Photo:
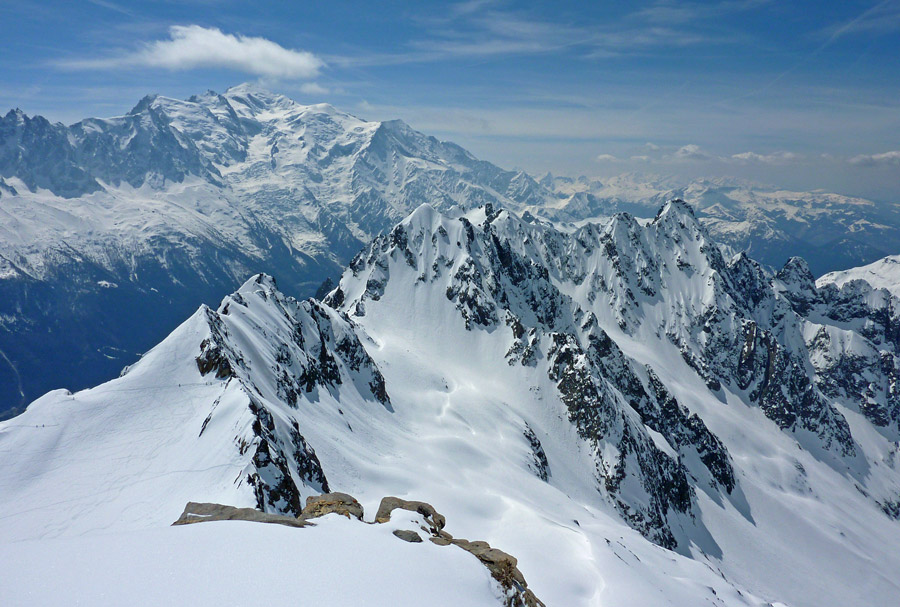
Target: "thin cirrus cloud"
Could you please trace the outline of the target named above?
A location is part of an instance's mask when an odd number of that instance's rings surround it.
[[[315,82],[308,82],[302,84],[299,89],[301,93],[312,95],[325,95],[331,93],[330,89],[326,88]]]
[[[289,49],[265,38],[230,34],[223,32],[217,28],[208,28],[197,25],[169,27],[169,38],[144,44],[140,49],[110,57],[59,62],[58,66],[70,69],[107,69],[141,67],[162,68],[172,70],[188,70],[200,68],[223,68],[264,77],[290,79],[311,79],[316,77],[325,65],[324,61],[309,51]]]
[[[801,160],[801,156],[793,152],[783,151],[774,152],[767,154],[761,154],[750,151],[732,155],[731,159],[736,162],[750,164],[755,163],[773,165],[788,164],[796,161]]]

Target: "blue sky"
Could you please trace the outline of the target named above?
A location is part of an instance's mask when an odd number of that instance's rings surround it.
[[[87,117],[122,114],[149,92],[184,98],[207,89],[221,90],[244,81],[256,81],[305,103],[326,101],[367,119],[402,118],[417,129],[457,142],[500,166],[599,176],[638,171],[687,177],[733,175],[800,189],[820,188],[900,202],[900,0],[830,2],[735,0],[712,2],[512,2],[481,0],[460,3],[408,2],[254,2],[203,0],[111,0],[0,2],[0,109],[16,107],[68,123]]]

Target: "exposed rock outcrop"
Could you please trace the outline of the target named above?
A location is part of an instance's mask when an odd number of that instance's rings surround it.
[[[230,520],[238,520],[278,524],[293,527],[304,527],[311,524],[292,516],[266,513],[252,508],[240,508],[212,503],[202,503],[188,502],[181,516],[172,525],[182,525],[203,522]]]
[[[306,504],[301,513],[300,518],[306,519],[317,518],[331,513],[335,513],[350,518],[351,516],[359,520],[363,520],[364,511],[362,505],[354,498],[348,494],[336,492],[307,497]]]
[[[431,527],[432,534],[437,535],[444,527],[446,523],[445,517],[436,511],[433,506],[425,502],[415,501],[409,501],[396,497],[389,496],[382,499],[375,517],[375,523],[384,523],[390,520],[392,512],[397,509],[401,509],[419,513],[424,517]]]

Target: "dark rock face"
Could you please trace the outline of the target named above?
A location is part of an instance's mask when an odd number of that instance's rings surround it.
[[[533,460],[530,465],[530,467],[538,477],[545,482],[549,480],[550,476],[550,472],[549,463],[545,452],[543,446],[531,427],[526,425],[524,433],[525,438],[530,446]]]
[[[827,397],[841,401],[856,409],[892,438],[900,434],[900,300],[883,290],[874,289],[863,281],[851,281],[839,289],[830,283],[817,291],[818,297],[808,316],[818,328],[806,342],[807,358],[814,369],[816,386]]]
[[[714,482],[728,493],[732,492],[736,482],[728,453],[723,443],[711,433],[701,419],[677,402],[650,366],[645,368],[647,380],[643,381],[638,377],[633,363],[628,360],[608,334],[596,324],[595,318],[591,314],[583,326],[588,335],[588,356],[611,385],[618,389],[631,408],[638,413],[643,424],[662,435],[683,457],[695,453],[700,458]]]
[[[744,331],[745,339],[737,367],[738,387],[743,390],[749,390],[749,398],[758,404],[765,414],[783,429],[793,430],[798,427],[816,433],[828,449],[834,447],[847,456],[855,455],[856,450],[848,424],[841,414],[828,404],[816,390],[798,361],[787,352],[768,331],[760,331],[753,322],[746,324]]]
[[[29,189],[45,188],[65,197],[72,197],[101,190],[101,186],[92,175],[79,164],[78,151],[68,138],[68,131],[63,124],[52,124],[43,117],[30,118],[17,109],[0,118],[0,177],[19,177]]]
[[[328,479],[314,448],[305,437],[297,420],[277,405],[287,405],[288,410],[317,401],[323,393],[333,394],[353,389],[364,398],[392,410],[383,377],[359,340],[356,325],[345,316],[314,300],[299,302],[280,293],[271,277],[261,274],[250,280],[237,292],[224,300],[217,313],[203,306],[199,314],[209,333],[200,344],[200,353],[196,358],[198,369],[210,383],[221,382],[224,390],[238,390],[246,401],[251,422],[248,431],[235,437],[239,455],[249,454],[249,467],[241,481],[252,487],[259,510],[298,516],[305,510],[302,499],[310,490],[317,493],[330,491]],[[260,354],[255,346],[245,351],[246,327],[252,327],[253,335],[263,335],[274,354],[274,363]],[[215,415],[216,401],[200,430],[201,437]],[[258,366],[264,361],[270,368]]]
[[[596,453],[598,478],[625,519],[643,534],[664,547],[675,548],[676,541],[668,525],[667,518],[670,511],[688,513],[692,506],[692,491],[683,466],[661,451],[647,434],[624,411],[618,396],[596,368],[572,335],[550,334],[553,342],[548,352],[550,378],[556,382],[561,398],[568,408],[569,418],[578,429],[579,435],[593,445]],[[619,497],[623,484],[628,477],[636,477],[646,495],[646,503],[632,504]],[[616,456],[611,460],[604,456],[603,444],[609,442],[614,443]]]
[[[232,362],[242,368],[246,366],[241,356],[230,348],[227,341],[227,329],[222,321],[213,311],[205,307],[204,311],[210,330],[210,337],[202,341],[200,345],[201,352],[196,358],[196,362],[201,375],[206,375],[214,371],[216,379],[225,379],[235,377],[235,371],[232,366]]]
[[[247,482],[253,487],[257,502],[257,506],[260,510],[286,513],[296,516],[301,512],[300,492],[291,475],[291,463],[294,467],[313,468],[313,478],[325,478],[315,454],[299,453],[304,459],[290,462],[287,456],[290,452],[280,440],[276,432],[275,422],[269,411],[251,396],[250,401],[250,411],[256,417],[251,429],[256,437],[256,447],[251,460],[255,471],[248,474]]]
[[[414,531],[410,530],[403,530],[397,529],[392,532],[393,535],[404,541],[411,543],[421,543],[422,539],[419,534]]]
[[[117,185],[123,182],[138,188],[151,178],[180,182],[188,175],[198,175],[213,180],[220,177],[218,171],[188,136],[172,126],[172,122],[163,109],[153,103],[154,98],[146,98],[128,115],[108,120],[88,119],[69,127],[59,124],[52,124],[42,117],[29,118],[19,111],[10,111],[0,122],[0,176],[20,177],[32,191],[39,187],[48,189],[59,196],[72,198],[101,190],[98,180]]]

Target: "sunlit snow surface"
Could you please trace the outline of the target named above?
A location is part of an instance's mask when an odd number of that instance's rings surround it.
[[[392,536],[389,525],[370,526],[332,514],[317,521],[317,526],[300,529],[239,521],[115,532],[79,537],[0,544],[2,602],[5,607],[52,606],[194,605],[200,607],[219,607],[226,605],[360,605],[378,607],[405,605],[426,605],[438,607],[489,607],[499,605],[499,590],[485,568],[472,556],[457,548],[439,547],[429,542],[411,545]]]

